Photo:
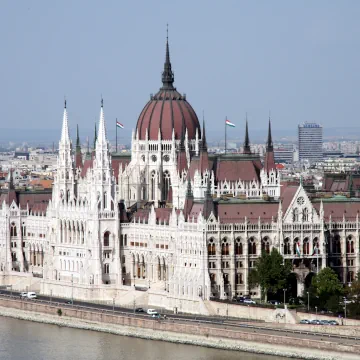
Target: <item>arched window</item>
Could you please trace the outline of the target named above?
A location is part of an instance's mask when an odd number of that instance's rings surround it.
[[[155,171],[152,171],[151,176],[151,200],[155,200],[155,175],[156,177]]]
[[[350,235],[347,237],[346,250],[347,248],[347,253],[350,254],[354,253],[354,241],[352,235]]]
[[[213,239],[210,239],[208,245],[208,255],[210,256],[214,256],[216,255],[216,251],[215,244]]]
[[[354,272],[352,271],[348,271],[347,276],[347,282],[350,283],[354,280]]]
[[[305,255],[309,255],[310,249],[309,239],[307,238],[306,237],[303,241],[303,254]]]
[[[239,238],[237,238],[235,242],[235,255],[242,255],[243,253],[243,246],[241,242],[241,239]]]
[[[319,240],[316,236],[313,240],[313,255],[317,255],[320,254]]]
[[[222,241],[221,250],[221,255],[229,255],[229,244],[226,238],[225,237]]]
[[[252,237],[249,239],[248,248],[248,254],[251,255],[256,255],[256,244],[255,239],[256,238]]]
[[[296,208],[294,209],[293,210],[293,222],[298,222],[299,220],[299,212],[297,208]]]
[[[166,201],[168,200],[169,191],[170,187],[170,175],[168,171],[166,170],[163,174],[163,200]]]
[[[15,222],[11,223],[10,234],[10,236],[14,237],[17,236],[17,229],[15,223],[13,223]]]
[[[103,208],[106,209],[107,207],[107,192],[104,192],[103,197]]]
[[[26,235],[26,225],[24,221],[22,224],[22,236],[25,237]]]
[[[288,238],[286,238],[284,242],[284,255],[291,255],[291,250],[290,239]]]
[[[304,222],[308,222],[309,220],[309,212],[307,208],[304,208],[303,210],[302,217],[302,221]]]
[[[104,246],[107,247],[109,246],[109,242],[110,232],[108,231],[104,233]]]
[[[268,237],[264,237],[264,239],[262,241],[262,252],[264,252],[268,254],[270,253],[270,242]]]

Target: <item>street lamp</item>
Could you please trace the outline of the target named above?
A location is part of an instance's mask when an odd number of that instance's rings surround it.
[[[134,273],[134,289],[135,287],[135,283],[136,275]]]
[[[150,279],[148,279],[148,285],[149,283],[148,288],[149,290],[150,288]]]
[[[309,308],[310,310],[309,305],[309,292],[307,292],[308,302],[308,304],[307,309],[308,307],[308,311],[309,313]]]
[[[283,290],[284,294],[284,308],[285,310],[286,298],[286,293],[287,289],[284,288]]]
[[[115,298],[113,298],[113,313],[114,315],[115,302]]]
[[[317,306],[315,306],[316,314],[316,320],[317,318],[317,308],[318,310]]]

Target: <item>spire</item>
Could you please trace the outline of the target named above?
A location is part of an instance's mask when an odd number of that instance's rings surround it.
[[[94,137],[93,148],[95,151],[96,146],[97,136],[97,130],[96,121],[95,124],[95,128]]]
[[[207,145],[206,138],[205,125],[204,114],[203,116],[203,125],[202,134],[201,145],[202,151],[207,151]]]
[[[97,142],[101,144],[107,144],[106,130],[104,114],[103,105],[103,99],[101,99],[101,108],[100,113],[99,128],[99,132],[97,138]]]
[[[249,137],[248,130],[248,126],[247,113],[246,115],[246,122],[245,137],[243,149],[243,153],[246,154],[251,154],[250,142]]]
[[[266,148],[266,151],[273,151],[273,146],[271,130],[271,124],[270,115],[269,117],[269,121],[268,132],[268,136]]]
[[[66,99],[64,102],[64,107],[63,120],[61,138],[61,142],[68,142],[70,143],[69,129],[68,126],[68,118],[66,104]]]
[[[76,168],[82,167],[82,157],[80,141],[79,134],[79,128],[77,124],[76,139],[76,145],[75,160],[75,164]]]
[[[172,70],[170,59],[169,45],[168,38],[168,26],[167,24],[167,28],[166,49],[166,53],[164,66],[164,70],[162,74],[162,81],[163,85],[161,89],[167,90],[174,89],[173,82],[174,84],[174,74]]]

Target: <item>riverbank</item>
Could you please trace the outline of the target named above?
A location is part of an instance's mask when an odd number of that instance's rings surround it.
[[[194,345],[227,350],[241,351],[262,354],[281,356],[291,358],[325,360],[335,359],[354,360],[360,357],[356,354],[331,352],[324,354],[324,350],[297,348],[281,345],[281,341],[280,336],[278,344],[269,344],[214,337],[208,337],[199,335],[162,331],[137,327],[111,324],[105,324],[101,322],[92,321],[79,319],[71,317],[54,315],[5,307],[0,307],[0,316],[4,316],[24,320],[86,330],[97,331],[118,335],[135,337],[144,339],[165,341],[175,343]]]

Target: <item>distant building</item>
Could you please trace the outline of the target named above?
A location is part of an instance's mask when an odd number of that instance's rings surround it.
[[[323,156],[322,144],[323,140],[323,129],[321,125],[314,123],[308,123],[299,124],[298,129],[299,158],[300,161],[307,159],[311,162],[316,161],[322,160]]]
[[[290,164],[293,163],[294,157],[294,148],[293,144],[280,144],[274,147],[274,152],[275,162],[278,163],[286,163]]]

